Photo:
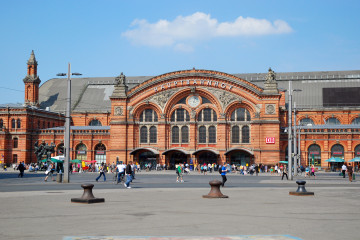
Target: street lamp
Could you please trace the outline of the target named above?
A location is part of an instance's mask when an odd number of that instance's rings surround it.
[[[297,151],[297,145],[296,140],[297,142],[297,135],[296,137],[297,131],[296,126],[296,103],[294,100],[294,136],[293,140],[294,150],[294,159],[295,157],[294,164],[294,175],[297,176],[297,169],[298,165],[297,161],[298,156]],[[294,92],[299,92],[303,90],[299,89],[295,89],[291,91]],[[299,148],[300,150],[300,147]]]
[[[81,75],[83,74],[77,73],[73,73],[71,74],[71,65],[72,64],[68,63],[68,73],[60,73],[56,75],[59,76],[66,76],[67,74],[67,99],[66,112],[65,121],[66,119],[65,126],[65,151],[64,172],[64,176],[63,181],[64,183],[68,183],[70,182],[69,175],[70,152],[70,122],[71,102],[71,75]]]
[[[289,81],[289,88],[288,92],[289,96],[288,101],[288,166],[289,180],[293,180],[292,167],[292,159],[293,155],[292,146],[293,135],[292,122],[292,92],[295,91],[301,91],[300,89],[296,89],[292,90],[291,83],[293,82]],[[294,162],[294,172],[298,171],[297,170],[297,164],[295,160]],[[296,146],[294,146],[294,151],[296,148]]]

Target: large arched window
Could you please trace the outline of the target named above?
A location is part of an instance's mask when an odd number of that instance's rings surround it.
[[[331,149],[331,154],[333,157],[337,157],[342,158],[344,157],[344,148],[343,146],[339,144],[335,144]]]
[[[243,108],[238,108],[236,109],[232,112],[230,120],[233,121],[251,121],[251,117],[249,111],[247,109]]]
[[[150,143],[156,143],[157,141],[157,128],[155,126],[151,126],[149,131],[150,133]]]
[[[171,122],[182,122],[186,121],[186,122],[190,121],[190,117],[189,112],[184,109],[181,108],[177,109],[172,113],[171,118]]]
[[[315,125],[312,119],[308,118],[304,118],[300,120],[300,125],[302,126],[306,126],[312,124],[310,125]]]
[[[179,128],[178,126],[174,126],[173,128],[172,126],[172,143],[179,143]]]
[[[239,126],[233,126],[232,129],[231,134],[232,138],[230,139],[232,139],[232,143],[239,143],[240,141],[240,135]]]
[[[199,129],[199,143],[206,143],[206,127],[204,126],[200,126]]]
[[[188,143],[189,141],[189,127],[187,126],[183,126],[181,129],[181,142],[184,143]]]
[[[357,145],[355,148],[354,153],[355,157],[360,157],[360,145]]]
[[[140,129],[140,143],[147,143],[148,141],[148,130],[146,126],[142,126]]]
[[[329,125],[340,125],[341,124],[339,120],[337,118],[333,117],[330,118],[329,117],[326,121],[326,124]]]
[[[209,141],[207,142],[212,143],[216,143],[216,127],[214,126],[210,126],[208,130],[209,134],[208,133],[209,137]]]
[[[249,126],[243,126],[242,129],[242,143],[249,143],[250,141],[250,135]]]
[[[158,122],[158,117],[156,113],[153,109],[145,109],[140,115],[140,122]]]
[[[201,110],[198,115],[198,121],[201,122],[211,122],[209,121],[213,122],[217,121],[217,115],[215,111],[213,109],[209,108],[204,108],[206,109]]]
[[[89,126],[102,126],[101,122],[99,120],[95,119],[94,119],[90,121]]]
[[[13,138],[13,148],[18,148],[18,138],[14,137],[16,138]]]
[[[21,120],[19,119],[17,119],[17,128],[20,129],[21,127]]]
[[[360,118],[358,117],[354,119],[351,124],[354,125],[360,125]]]

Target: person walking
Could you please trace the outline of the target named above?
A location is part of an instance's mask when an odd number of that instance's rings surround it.
[[[226,164],[225,161],[221,169],[222,184],[222,187],[224,187],[225,183],[227,180],[226,174],[227,172]]]
[[[19,166],[16,168],[19,170],[18,179],[19,177],[23,178],[24,174],[25,168],[24,162],[20,162]]]
[[[117,164],[117,184],[122,181],[126,182],[124,181],[125,171],[126,165],[122,163],[119,162],[118,166]]]
[[[352,168],[351,163],[349,163],[347,169],[349,180],[351,182],[352,182],[353,176],[353,166]]]
[[[345,177],[346,174],[345,174],[347,170],[347,165],[346,167],[345,161],[342,166],[342,175],[344,179]]]
[[[282,181],[285,175],[287,180],[288,180],[287,167],[284,167],[282,173],[282,177],[281,179]]]
[[[99,169],[100,174],[99,175],[96,179],[96,182],[98,182],[98,181],[103,174],[104,177],[104,182],[106,182],[106,179],[105,172],[107,169],[106,164],[102,163],[101,164],[101,165]]]
[[[51,162],[48,166],[48,167],[45,173],[46,173],[46,176],[44,180],[46,182],[50,175],[53,182],[54,181],[55,181],[54,175],[55,169],[55,165],[52,163]]]
[[[127,165],[125,170],[127,178],[126,182],[124,184],[125,187],[129,189],[132,187],[130,187],[130,183],[132,180],[132,170],[131,166],[132,162],[130,161]]]
[[[182,166],[179,164],[176,168],[177,178],[176,182],[179,182],[179,179],[181,182],[185,182],[183,181]]]

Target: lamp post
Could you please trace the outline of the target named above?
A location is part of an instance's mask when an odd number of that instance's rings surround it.
[[[295,158],[297,157],[296,152],[296,118],[295,114],[296,108],[294,108],[294,122],[295,120],[294,127],[294,132],[295,138],[294,138],[293,137],[292,118],[292,91],[296,92],[303,91],[300,89],[296,89],[292,90],[291,80],[290,82],[289,80],[289,88],[288,92],[289,96],[288,101],[288,164],[289,180],[293,180],[292,167],[292,161],[293,155]],[[294,164],[294,174],[298,173],[297,172],[297,160],[295,159]],[[292,151],[293,143],[293,139],[294,139],[294,156]]]
[[[297,138],[297,132],[296,115],[296,103],[294,100],[294,136],[293,141],[294,139],[294,159],[294,175],[297,176],[297,169],[298,165],[297,158],[298,160],[298,155],[297,142],[296,144]],[[295,89],[291,91],[294,92],[299,92],[303,90],[299,89]],[[300,150],[300,147],[299,148]]]
[[[67,98],[65,122],[65,139],[64,143],[65,147],[65,152],[64,171],[63,183],[68,183],[70,182],[69,175],[70,152],[70,126],[71,100],[71,75],[81,75],[83,74],[77,73],[73,73],[71,74],[71,65],[72,64],[68,63],[68,73],[60,73],[56,75],[59,76],[66,76],[67,74]]]

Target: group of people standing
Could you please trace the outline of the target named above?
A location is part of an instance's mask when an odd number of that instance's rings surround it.
[[[115,169],[115,180],[117,184],[123,181],[126,188],[131,189],[130,184],[135,177],[135,167],[132,163],[131,160],[127,165],[120,163],[117,164]],[[105,174],[107,170],[107,168],[106,164],[102,163],[99,169],[99,175],[96,179],[97,183],[101,176],[105,177],[104,178],[104,181],[106,181],[106,176]],[[126,177],[126,182],[125,179],[125,175]]]

